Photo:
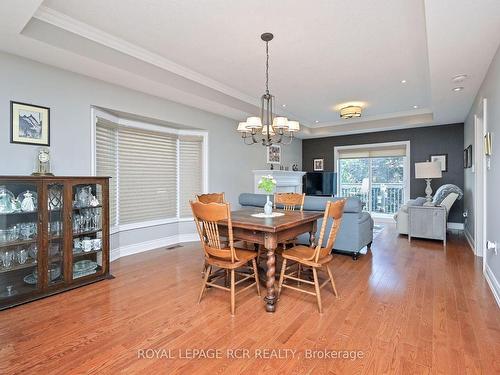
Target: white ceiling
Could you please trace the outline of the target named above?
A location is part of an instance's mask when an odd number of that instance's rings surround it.
[[[160,0],[137,1],[133,0],[70,0],[22,1],[7,0],[0,5],[2,20],[0,28],[0,49],[50,64],[238,119],[255,113],[264,87],[265,46],[259,35],[267,30],[276,36],[270,44],[270,88],[285,114],[306,124],[303,137],[310,137],[459,122],[464,120],[500,41],[500,0],[386,0],[382,2],[366,0],[318,0],[313,2],[300,0],[220,0],[216,1]],[[359,101],[365,107],[361,120],[339,120],[338,105]],[[469,75],[461,92],[452,92],[451,77],[462,72]]]

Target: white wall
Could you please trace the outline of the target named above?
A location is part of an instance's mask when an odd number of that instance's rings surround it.
[[[487,131],[492,132],[493,136],[493,154],[491,157],[491,169],[487,171],[486,182],[487,221],[486,236],[487,240],[500,242],[500,233],[499,229],[500,215],[500,198],[499,194],[500,178],[500,47],[490,66],[486,76],[476,97],[465,124],[465,138],[464,147],[474,142],[474,114],[480,113],[480,108],[483,98],[487,98]],[[474,236],[474,228],[473,224],[474,212],[474,175],[470,169],[465,169],[465,208],[469,210],[471,216],[466,228],[470,235]],[[494,278],[493,282],[498,289],[500,278],[500,256],[490,252],[487,255],[487,263],[491,272],[490,277]],[[500,289],[496,291],[500,293]]]
[[[250,170],[266,168],[265,149],[262,145],[245,146],[235,130],[236,121],[224,117],[115,85],[4,53],[0,54],[0,175],[27,175],[33,172],[36,146],[10,144],[10,100],[51,107],[51,150],[53,172],[57,175],[89,175],[91,170],[91,105],[133,114],[189,127],[207,130],[209,135],[209,191],[224,191],[227,198],[233,206],[237,206],[238,195],[242,192],[253,192],[253,176]],[[119,247],[162,238],[181,232],[185,234],[191,231],[192,226],[183,223],[134,230],[127,233],[122,232],[118,238],[113,238],[112,244]],[[302,158],[301,140],[295,140],[292,145],[283,146],[283,163],[288,166],[292,162],[297,162],[300,166]]]

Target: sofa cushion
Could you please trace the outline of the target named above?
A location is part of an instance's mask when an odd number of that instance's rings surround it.
[[[306,196],[304,203],[304,210],[313,211],[324,211],[326,207],[327,201],[336,201],[345,198],[332,197]],[[362,203],[358,198],[354,197],[348,197],[344,209],[344,213],[360,213],[362,210]]]

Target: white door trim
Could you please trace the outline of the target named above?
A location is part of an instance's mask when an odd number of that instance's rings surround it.
[[[483,257],[483,272],[486,268],[485,246],[486,238],[486,180],[486,166],[484,152],[484,136],[486,133],[486,120],[487,100],[483,99],[477,114],[474,115],[474,163],[473,168],[475,185],[474,208],[474,241],[475,247],[474,251],[476,256]]]

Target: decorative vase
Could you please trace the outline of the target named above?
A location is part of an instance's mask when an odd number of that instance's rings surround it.
[[[266,197],[267,199],[266,204],[264,206],[264,213],[267,215],[271,215],[272,213],[272,203],[268,194]]]

